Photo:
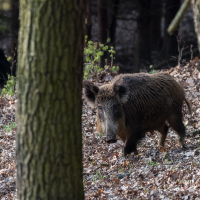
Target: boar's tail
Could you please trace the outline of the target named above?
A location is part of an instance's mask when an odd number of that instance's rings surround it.
[[[189,102],[185,99],[184,101],[186,102],[189,112],[189,114],[192,114],[191,106]]]

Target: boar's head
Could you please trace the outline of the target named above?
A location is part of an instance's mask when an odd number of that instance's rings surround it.
[[[95,106],[97,109],[97,116],[98,120],[97,120],[101,125],[101,127],[104,133],[107,137],[107,142],[110,143],[116,142],[116,136],[120,128],[120,122],[125,120],[124,119],[124,115],[123,106],[128,100],[129,92],[127,88],[121,85],[113,84],[107,84],[100,87],[95,86],[92,82],[88,81],[84,81],[84,86],[85,90],[84,93],[86,100],[90,106],[94,108]]]

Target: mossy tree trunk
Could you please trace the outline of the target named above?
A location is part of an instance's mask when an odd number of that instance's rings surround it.
[[[197,35],[198,45],[199,53],[200,51],[200,0],[192,0],[192,6],[193,10],[194,18],[195,31]]]
[[[70,0],[66,1],[54,0],[20,0],[20,23],[19,42],[18,65],[18,97],[17,120],[18,127],[17,134],[17,179],[18,199],[34,199],[51,200],[49,199],[79,200],[84,199],[82,175],[82,147],[81,124],[81,95],[83,56],[84,28],[84,8],[85,0]]]

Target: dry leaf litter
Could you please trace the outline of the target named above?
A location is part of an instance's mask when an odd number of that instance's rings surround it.
[[[139,156],[132,155],[125,159],[123,156],[122,150],[124,145],[120,139],[115,144],[106,144],[106,136],[97,132],[95,127],[96,119],[96,110],[89,107],[84,99],[83,101],[82,127],[83,131],[83,157],[85,200],[94,199],[116,200],[135,199],[163,199],[167,200],[172,199],[193,199],[200,200],[200,134],[191,134],[186,140],[187,149],[184,151],[178,146],[178,138],[176,133],[170,128],[165,145],[165,149],[160,149],[157,147],[159,135],[156,131],[154,135],[147,133],[145,138],[138,144],[138,148]],[[193,114],[189,115],[186,105],[183,106],[184,121],[187,133],[200,129],[200,93],[199,89],[200,83],[200,62],[199,58],[195,58],[194,60],[184,66],[172,68],[169,70],[161,70],[167,72],[179,82],[184,87],[186,94],[186,98],[191,102]],[[106,74],[106,78],[92,80],[98,85],[106,84],[113,78],[111,74]]]
[[[95,126],[96,120],[96,110],[89,107],[83,98],[82,128],[83,148],[83,172],[85,199],[125,200],[126,199],[162,199],[166,200],[173,199],[191,199],[200,200],[200,134],[190,134],[186,139],[187,148],[184,150],[177,146],[178,138],[174,131],[170,128],[165,145],[165,149],[160,149],[157,147],[159,134],[156,132],[153,134],[147,133],[145,138],[138,144],[139,156],[130,155],[126,160],[123,156],[122,151],[124,145],[122,141],[118,140],[116,144],[106,144],[106,137],[102,133],[98,133]],[[16,132],[16,127],[9,131],[4,127],[10,122],[15,122],[16,97],[12,98],[6,97],[0,101],[0,182],[0,199],[16,199],[16,163],[15,158],[16,144],[15,140]],[[184,121],[187,133],[200,129],[200,62],[199,58],[195,58],[194,60],[184,66],[172,68],[168,70],[161,70],[167,72],[177,80],[185,89],[187,99],[191,102],[193,114],[189,115],[186,105],[183,106]],[[104,71],[96,77],[92,79],[97,85],[105,84],[112,80],[115,74]]]
[[[1,200],[5,200],[16,199],[16,127],[10,128],[10,123],[15,122],[15,116],[16,104],[17,100],[15,95],[13,98],[6,97],[2,99],[0,99],[0,198]]]

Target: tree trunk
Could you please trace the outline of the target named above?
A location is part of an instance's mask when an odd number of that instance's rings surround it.
[[[12,0],[11,5],[12,3],[12,18],[11,22],[12,36],[12,51],[14,51],[17,43],[18,38],[19,26],[19,0]]]
[[[165,13],[165,27],[164,32],[165,30],[164,39],[164,43],[162,48],[161,55],[160,57],[169,58],[170,56],[174,56],[178,54],[178,44],[176,36],[178,35],[178,31],[174,31],[176,32],[172,35],[170,35],[167,33],[167,29],[178,11],[180,7],[180,0],[165,0],[166,3],[165,8],[166,8]]]
[[[12,38],[11,51],[13,56],[12,60],[11,75],[12,75],[16,76],[17,64],[17,54],[18,40],[19,24],[19,0],[12,0],[11,5],[12,3],[12,18],[11,22]]]
[[[117,17],[119,4],[119,0],[112,0],[111,3],[112,1],[111,7],[112,5],[112,14],[111,18],[112,16],[111,22],[110,29],[109,33],[111,41],[110,42],[111,45],[114,46],[115,46],[116,38],[115,40],[116,36],[115,38],[116,31],[117,21]]]
[[[134,67],[133,72],[139,72],[140,69],[143,69],[148,67],[151,63],[151,55],[150,36],[150,31],[151,13],[150,15],[151,0],[148,1],[144,0],[140,0],[139,3],[139,16],[138,23],[137,34],[136,45],[134,55]]]
[[[159,51],[160,49],[161,33],[161,26],[162,10],[162,1],[152,0],[151,7],[151,40],[150,38],[151,44],[151,50],[155,51]]]
[[[86,33],[85,33],[88,37],[88,41],[92,39],[91,34],[92,25],[91,16],[91,0],[85,0],[87,1],[86,8],[86,17],[87,21],[86,26]]]
[[[20,0],[20,26],[18,56],[18,97],[17,120],[18,127],[17,132],[17,179],[18,199],[34,199],[51,200],[56,199],[79,200],[84,199],[82,173],[82,144],[81,121],[81,102],[83,59],[84,27],[84,0],[52,1],[54,0]]]
[[[194,17],[195,32],[196,32],[198,43],[198,48],[200,53],[200,0],[192,0],[192,6]]]
[[[98,0],[98,19],[99,35],[99,42],[103,44],[105,44],[107,40],[108,31],[107,28],[107,0]],[[107,56],[105,52],[104,54],[101,58],[101,67],[103,68],[105,64],[105,60]]]

